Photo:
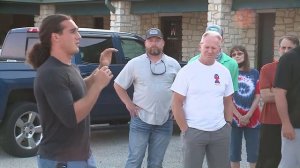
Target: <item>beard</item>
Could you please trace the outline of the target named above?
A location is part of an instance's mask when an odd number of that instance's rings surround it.
[[[160,56],[162,52],[162,50],[156,47],[152,47],[148,49],[147,48],[147,53],[150,55],[156,56]]]

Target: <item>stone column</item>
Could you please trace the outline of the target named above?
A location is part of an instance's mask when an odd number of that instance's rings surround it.
[[[109,13],[111,14],[110,19],[110,29],[115,31],[132,32],[140,34],[140,30],[141,22],[140,16],[130,14],[131,4],[131,2],[129,1],[112,1],[112,5],[116,8],[115,13]]]
[[[37,27],[39,27],[40,26],[43,19],[48,16],[52,14],[55,14],[55,5],[53,4],[43,4],[41,5],[40,6],[40,14],[39,16],[35,16],[34,18],[35,24],[33,24]]]
[[[219,25],[223,28],[224,34],[225,43],[228,36],[229,29],[229,25],[232,18],[231,11],[232,4],[232,0],[208,0],[208,10],[207,19],[208,23],[206,24],[215,24]]]

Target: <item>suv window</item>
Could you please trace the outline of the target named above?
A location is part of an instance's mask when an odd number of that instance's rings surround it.
[[[32,48],[35,43],[39,42],[39,41],[38,37],[28,37],[26,42],[25,42],[19,39],[26,39],[26,33],[12,33],[11,35],[7,37],[7,41],[10,43],[5,43],[5,48],[9,48],[7,50],[3,50],[2,57],[2,59],[12,59],[20,61],[24,61],[28,53]],[[26,55],[24,55],[24,50],[25,52]],[[16,47],[17,46],[19,47]]]
[[[1,54],[2,58],[7,59],[24,60],[25,60],[24,53],[26,44],[24,40],[26,39],[26,33],[13,33],[9,35],[5,41],[8,41],[5,43],[4,41],[4,43],[6,50],[3,50]],[[3,47],[4,49],[4,46]]]
[[[121,43],[125,57],[126,61],[128,61],[135,57],[136,57],[145,53],[145,49],[144,44],[140,41],[133,39],[121,39]]]
[[[113,47],[112,40],[110,37],[100,37],[94,38],[88,37],[83,37],[80,41],[80,49],[81,59],[83,63],[99,63],[99,56],[101,52],[107,48],[109,48]]]
[[[32,48],[33,48],[34,44],[38,43],[39,42],[41,41],[36,37],[29,37],[27,43],[26,52],[26,56],[28,53],[28,51],[29,53]]]

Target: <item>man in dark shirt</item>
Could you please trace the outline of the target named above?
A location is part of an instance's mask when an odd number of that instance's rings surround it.
[[[91,153],[89,140],[90,132],[89,124],[90,124],[89,114],[99,95],[103,88],[109,83],[112,78],[112,74],[107,66],[99,67],[86,79],[82,79],[78,68],[71,64],[72,56],[79,51],[79,41],[81,37],[78,32],[78,28],[74,21],[68,16],[60,14],[57,14],[46,17],[43,21],[41,25],[39,34],[41,43],[36,44],[30,52],[27,60],[37,71],[37,75],[34,84],[34,92],[37,102],[38,109],[42,122],[43,136],[38,153],[38,168],[55,168],[59,167],[78,168],[85,167],[92,168],[97,167]],[[111,59],[112,52],[117,50],[110,48],[102,52],[100,60],[106,62]]]
[[[274,85],[275,89],[275,100],[277,108],[282,124],[282,149],[281,147],[282,154],[282,158],[279,167],[282,168],[292,168],[299,167],[300,163],[300,93],[300,65],[299,67],[300,59],[300,47],[295,47],[297,48],[291,50],[281,57],[279,61],[275,77]]]
[[[256,168],[277,168],[280,162],[281,158],[281,121],[278,114],[275,102],[275,98],[273,88],[273,84],[278,63],[278,58],[274,56],[274,61],[263,66],[260,71],[259,83],[261,96],[262,100],[264,103],[262,111],[260,115],[260,121],[261,125],[260,130],[260,139],[258,159],[256,166]],[[279,40],[278,53],[280,57],[287,52],[295,47],[299,46],[299,40],[297,36],[288,35],[280,38]]]

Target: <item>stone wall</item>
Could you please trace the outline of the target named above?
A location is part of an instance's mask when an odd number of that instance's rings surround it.
[[[231,14],[231,20],[230,20],[227,28],[228,30],[225,35],[224,47],[223,47],[225,52],[229,53],[231,48],[235,45],[244,45],[247,50],[249,57],[251,67],[255,67],[255,63],[257,59],[256,54],[257,37],[256,18],[256,12],[251,10],[242,10],[238,11],[232,11]]]
[[[275,51],[274,55],[277,56],[278,56],[278,42],[281,36],[288,35],[294,35],[298,37],[300,37],[300,9],[277,9],[276,12],[276,17],[274,31],[274,51]]]
[[[50,15],[55,14],[55,11],[56,9],[54,4],[47,4],[45,5],[40,5],[40,15],[35,16],[34,21],[35,21],[35,25],[33,26],[39,27],[43,19]]]
[[[127,1],[113,1],[112,4],[115,8],[116,9],[115,13],[112,13],[111,11],[110,22],[110,29],[115,31],[119,31],[130,32],[140,33],[141,21],[140,16],[130,14],[131,4],[131,2]]]
[[[253,68],[257,59],[257,35],[258,37],[257,21],[258,13],[269,12],[271,10],[247,10],[231,11],[231,5],[233,0],[208,0],[208,12],[202,12],[180,13],[176,16],[182,16],[182,58],[185,62],[198,53],[198,46],[201,36],[204,32],[207,24],[213,23],[222,26],[224,33],[224,43],[222,47],[224,52],[228,53],[234,45],[244,45],[248,52],[251,65]],[[131,4],[130,1],[112,1],[113,7],[114,5],[117,11],[109,16],[102,16],[104,19],[104,29],[110,29],[116,31],[123,31],[136,33],[144,37],[146,30],[151,27],[156,27],[160,28],[160,17],[164,14],[156,13],[139,15],[135,15],[130,13]],[[300,9],[294,8],[296,9],[270,9],[276,13],[276,22],[274,28],[274,55],[278,57],[278,41],[281,36],[286,35],[295,35],[300,37]],[[49,15],[55,13],[55,5],[51,4],[46,4],[44,5],[40,5],[40,16],[35,16],[35,26],[39,26],[44,18]],[[80,27],[94,27],[93,18],[96,16],[75,16],[74,19]]]
[[[249,57],[251,67],[254,67],[257,58],[256,55],[256,37],[257,33],[256,26],[256,11],[251,10],[247,10],[231,11],[232,0],[209,0],[208,13],[208,24],[212,23],[220,25],[224,31],[223,39],[224,38],[223,46],[222,48],[224,52],[228,54],[231,48],[235,45],[242,45],[246,47]]]
[[[136,32],[139,34],[143,37],[145,37],[145,35],[146,31],[150,28],[154,28],[153,27],[161,29],[160,21],[158,13],[154,13],[156,14],[147,14],[141,15],[141,21],[140,32]]]
[[[183,13],[182,18],[182,59],[183,61],[187,61],[192,57],[199,53],[199,49],[198,48],[201,37],[205,30],[207,22],[207,13],[205,12],[195,12],[193,13]]]

